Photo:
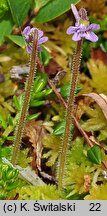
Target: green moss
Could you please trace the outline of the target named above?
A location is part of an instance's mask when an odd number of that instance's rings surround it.
[[[47,159],[46,165],[49,166],[55,165],[54,164],[56,161],[58,157],[59,151],[60,146],[61,142],[60,138],[57,136],[51,134],[46,136],[45,136],[43,140],[44,147],[46,148],[47,152],[43,154],[43,158]]]
[[[19,192],[19,198],[17,199],[22,200],[57,200],[62,199],[62,198],[59,191],[57,190],[56,186],[52,185],[46,185],[44,186],[29,186],[21,188],[18,192]]]
[[[85,200],[107,200],[107,182],[106,184],[98,185],[95,186],[91,188],[90,193],[89,195],[85,196]]]

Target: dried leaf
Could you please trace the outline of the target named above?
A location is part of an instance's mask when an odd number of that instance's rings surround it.
[[[42,121],[38,121],[36,122],[33,120],[30,121],[26,123],[25,131],[24,135],[25,133],[25,136],[29,137],[29,141],[32,143],[33,149],[33,154],[32,165],[34,169],[37,168],[40,170],[41,170],[41,159],[43,147],[42,144],[42,140],[44,136],[46,133],[46,131],[43,125],[43,122]]]
[[[107,104],[107,96],[103,94],[99,94],[105,101]]]
[[[106,119],[107,119],[107,96],[103,94],[103,97],[101,94],[99,95],[95,93],[91,93],[87,94],[83,94],[83,96],[87,96],[90,97],[96,101],[96,102],[100,107]],[[104,96],[106,99],[106,100],[103,98]]]

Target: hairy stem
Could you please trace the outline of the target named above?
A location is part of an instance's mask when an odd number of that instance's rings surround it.
[[[60,155],[59,158],[58,176],[58,186],[60,190],[63,186],[63,180],[65,168],[66,156],[69,143],[71,139],[71,125],[73,124],[73,120],[71,114],[72,112],[73,114],[74,108],[75,98],[75,94],[77,83],[79,71],[81,61],[82,47],[82,40],[78,41],[76,49],[74,54],[72,68],[72,80],[71,85],[70,92],[68,100],[68,104],[66,112],[65,127],[61,149]]]
[[[11,161],[14,166],[17,162],[18,150],[19,152],[20,147],[23,134],[25,123],[27,112],[29,107],[29,103],[31,95],[32,86],[34,79],[35,72],[36,68],[37,56],[38,38],[38,34],[37,30],[35,30],[34,35],[32,49],[31,60],[29,76],[28,77],[25,88],[24,100],[20,115],[20,117],[16,131],[16,133],[14,145],[12,156],[12,157]]]

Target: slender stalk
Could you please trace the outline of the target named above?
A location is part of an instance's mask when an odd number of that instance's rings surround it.
[[[33,40],[32,49],[31,60],[29,76],[28,77],[25,88],[24,100],[23,105],[21,110],[19,122],[16,130],[16,133],[14,145],[12,156],[12,157],[11,161],[14,166],[17,162],[18,150],[19,152],[20,147],[23,134],[25,123],[27,112],[29,107],[29,103],[31,95],[32,86],[34,78],[36,66],[37,58],[38,41],[38,33],[36,29],[34,32],[34,36]]]
[[[62,142],[61,150],[59,158],[58,176],[58,186],[60,190],[63,186],[63,180],[65,168],[66,156],[69,143],[71,139],[71,133],[70,131],[72,123],[73,125],[73,120],[71,114],[74,110],[75,96],[76,87],[78,79],[79,70],[81,61],[82,49],[82,40],[81,40],[77,42],[77,46],[74,54],[72,68],[72,80],[71,85],[70,92],[68,100],[68,104],[66,112],[65,127],[65,129]]]
[[[71,113],[71,115],[75,125],[83,136],[85,140],[90,147],[94,146],[93,145],[88,136],[82,128],[74,115],[74,113]],[[53,91],[56,95],[57,97],[65,108],[67,109],[68,104],[67,106],[67,104],[60,93],[58,91],[56,87],[52,81],[48,78],[48,83],[50,87],[51,87]],[[38,57],[37,63],[39,64],[39,65],[41,69],[41,73],[42,71],[44,74],[45,70],[44,67],[40,61]]]

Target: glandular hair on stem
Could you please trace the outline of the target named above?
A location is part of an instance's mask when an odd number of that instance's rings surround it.
[[[36,64],[37,60],[37,56],[38,42],[38,31],[36,30],[35,29],[34,36],[32,50],[31,57],[31,61],[30,70],[27,81],[26,80],[25,88],[24,99],[18,123],[16,131],[16,135],[13,149],[12,157],[11,161],[13,165],[16,165],[17,161],[18,154],[20,147],[22,139],[24,129],[26,118],[28,111],[29,105],[31,94],[32,86],[34,81],[35,69]]]
[[[76,89],[78,78],[79,70],[81,61],[82,45],[82,40],[81,40],[77,42],[77,46],[74,54],[72,68],[72,75],[70,88],[70,92],[69,94],[67,106],[65,120],[65,129],[64,133],[63,138],[61,149],[61,152],[59,158],[59,162],[58,179],[58,185],[59,189],[62,189],[63,185],[63,181],[65,172],[65,167],[67,154],[69,146],[69,144],[71,141],[72,135],[71,137],[71,132],[70,128],[73,123],[73,118],[71,116],[74,110],[75,96]]]

